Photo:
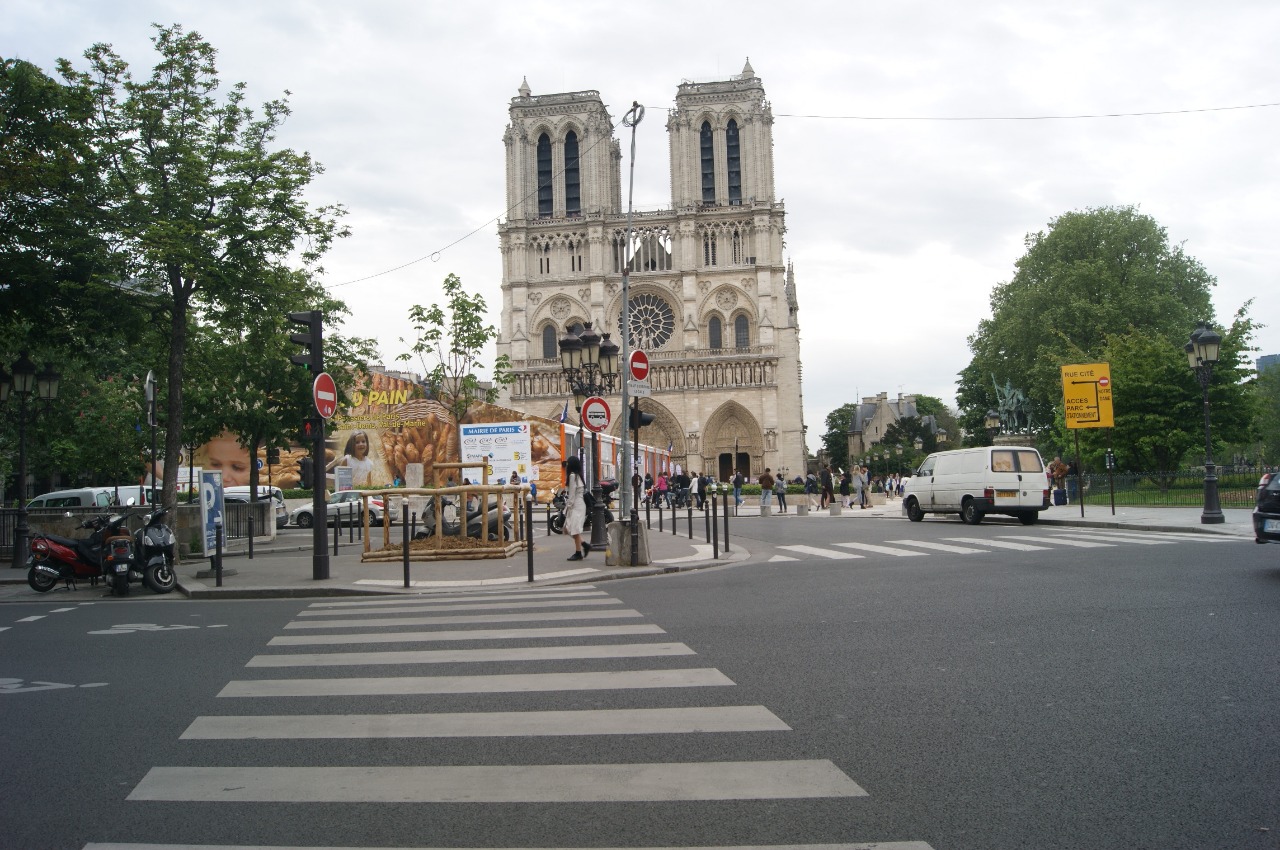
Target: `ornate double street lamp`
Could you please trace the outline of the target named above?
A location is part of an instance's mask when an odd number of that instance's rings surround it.
[[[989,438],[994,442],[994,438],[1001,431],[1001,419],[999,413],[993,409],[989,409],[986,414],[984,420],[984,427],[988,434]]]
[[[60,376],[48,363],[43,371],[37,374],[35,365],[24,350],[13,366],[12,377],[0,365],[0,403],[6,403],[12,393],[18,400],[19,457],[17,482],[18,498],[18,513],[14,536],[12,563],[13,568],[20,568],[25,564],[27,539],[29,534],[28,517],[25,505],[27,497],[26,490],[27,467],[26,462],[26,429],[28,418],[27,400],[35,390],[46,413],[57,396]],[[34,406],[29,413],[33,418],[37,410]]]
[[[1213,369],[1219,358],[1221,338],[1206,322],[1200,322],[1184,349],[1191,367],[1202,389],[1204,415],[1205,449],[1204,503],[1201,519],[1202,524],[1222,524],[1225,519],[1220,507],[1217,476],[1212,454],[1209,390]]]
[[[611,341],[608,333],[601,335],[594,332],[591,322],[585,322],[580,335],[571,329],[559,344],[563,372],[573,394],[579,420],[579,446],[581,447],[583,420],[582,408],[587,397],[610,395],[619,376],[618,346]],[[590,475],[594,503],[590,546],[603,549],[607,544],[607,532],[605,520],[605,505],[599,479],[599,433],[593,430],[593,448]]]

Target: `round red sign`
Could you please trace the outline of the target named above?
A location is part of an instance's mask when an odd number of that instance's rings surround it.
[[[594,432],[599,432],[607,429],[611,421],[611,412],[607,403],[602,397],[589,397],[583,404],[581,411],[583,425],[588,429]]]
[[[1106,388],[1110,382],[1109,377],[1103,376],[1098,379],[1098,386]]]
[[[647,379],[649,373],[650,367],[649,359],[643,350],[637,349],[630,352],[628,366],[631,378],[637,381],[643,381]]]
[[[318,374],[313,383],[313,399],[317,412],[322,418],[327,420],[333,416],[337,408],[337,394],[336,385],[332,377],[327,373]]]

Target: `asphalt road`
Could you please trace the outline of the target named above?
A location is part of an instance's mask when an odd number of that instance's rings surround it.
[[[599,586],[342,604],[301,601],[188,602],[173,596],[0,606],[0,722],[4,729],[0,847],[67,848],[106,842],[317,847],[645,847],[916,842],[912,848],[1274,848],[1280,846],[1280,675],[1280,549],[1239,541],[947,521],[824,524],[817,540],[812,526],[743,519],[734,531],[755,552],[751,563]],[[551,712],[515,718],[497,712]]]

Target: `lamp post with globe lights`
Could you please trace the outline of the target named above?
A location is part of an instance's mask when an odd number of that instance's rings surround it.
[[[585,322],[581,333],[575,333],[572,329],[559,342],[563,374],[574,396],[579,422],[579,444],[580,448],[583,423],[582,407],[587,398],[612,393],[619,374],[618,346],[611,341],[608,333],[601,335],[594,330],[591,322]],[[605,505],[599,479],[599,434],[593,430],[592,446],[591,483],[594,504],[590,546],[604,548],[607,544],[607,532],[605,520]]]
[[[18,513],[14,536],[12,563],[13,568],[21,568],[26,562],[26,544],[29,533],[28,516],[25,505],[27,469],[26,458],[26,431],[29,415],[33,418],[38,409],[42,409],[47,413],[57,396],[61,376],[48,363],[43,371],[37,374],[35,365],[24,350],[13,366],[13,374],[9,375],[0,366],[0,403],[6,403],[12,394],[18,398],[19,457],[17,486],[18,492]],[[33,407],[28,415],[27,401],[34,391],[40,403],[40,408]]]
[[[1201,524],[1219,524],[1225,521],[1219,502],[1218,480],[1212,454],[1211,425],[1209,391],[1214,366],[1218,362],[1222,337],[1206,322],[1200,322],[1184,348],[1190,366],[1202,389],[1204,417],[1205,447],[1204,502],[1201,519]]]

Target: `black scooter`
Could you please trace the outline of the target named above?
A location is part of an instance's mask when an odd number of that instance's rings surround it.
[[[495,502],[491,501],[488,509],[487,539],[493,541],[498,539],[500,526],[504,540],[511,541],[513,534],[512,515],[511,510],[504,505],[500,516]],[[414,534],[414,539],[420,540],[433,536],[436,529],[435,498],[429,498],[420,517],[422,528]],[[466,521],[467,536],[479,539],[485,536],[485,520],[486,512],[482,505],[467,512]],[[449,520],[447,512],[441,524],[441,536],[461,536],[462,523],[458,520]],[[453,499],[442,498],[441,503],[446,507],[454,506]]]
[[[559,535],[564,533],[567,492],[567,488],[560,488],[555,494],[551,503],[553,510],[550,520],[551,531]],[[603,478],[600,482],[601,491],[604,502],[606,524],[614,522],[615,518],[611,508],[614,494],[618,486],[616,480]],[[592,527],[594,511],[588,510],[584,527],[584,533]]]

